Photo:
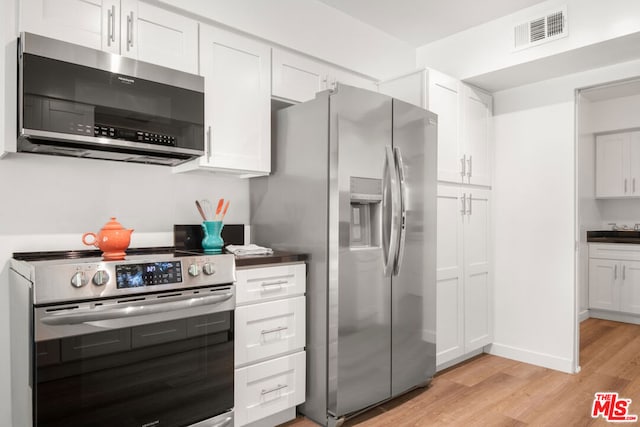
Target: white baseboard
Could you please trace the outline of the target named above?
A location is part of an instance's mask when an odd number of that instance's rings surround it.
[[[589,309],[585,309],[585,310],[579,312],[579,314],[578,319],[580,323],[586,320],[590,317],[590,314]]]
[[[628,323],[636,324],[640,324],[640,316],[631,314],[615,312],[607,311],[606,310],[590,309],[590,317],[595,318],[614,321]]]
[[[568,373],[574,373],[573,366],[574,364],[572,360],[551,355],[514,347],[497,343],[493,343],[485,347],[485,351],[490,354],[514,360]]]

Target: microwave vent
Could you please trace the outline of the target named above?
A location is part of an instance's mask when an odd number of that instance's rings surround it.
[[[535,18],[531,19],[519,24],[514,27],[514,50],[518,51],[527,48],[562,38],[568,36],[567,23],[567,9],[565,5],[561,10],[556,10]]]

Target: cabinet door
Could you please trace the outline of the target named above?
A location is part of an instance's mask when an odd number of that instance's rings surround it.
[[[326,88],[327,70],[323,64],[301,56],[280,49],[274,48],[272,52],[272,96],[295,102],[303,102],[315,98],[316,93]]]
[[[329,88],[335,88],[336,84],[339,83],[368,90],[377,91],[377,86],[375,82],[352,72],[346,70],[334,68],[329,68],[328,73],[328,82]]]
[[[437,310],[436,365],[439,366],[464,354],[464,328],[463,249],[461,199],[459,189],[440,185],[438,188],[437,207]]]
[[[492,292],[490,264],[490,191],[473,189],[466,192],[466,214],[463,219],[464,225],[464,302],[465,324],[465,352],[469,352],[490,343],[493,337]]]
[[[619,133],[617,134],[601,135],[596,138],[596,197],[624,197],[627,193],[629,189],[629,161],[628,157],[629,151],[629,139],[630,137],[628,133]]]
[[[460,145],[461,141],[459,132],[460,126],[460,84],[458,80],[433,70],[428,71],[428,109],[438,115],[438,180],[461,183],[463,180],[462,149]]]
[[[20,0],[20,31],[30,32],[95,49],[102,49],[103,25],[107,20],[103,20],[103,9],[102,0]],[[105,2],[105,6],[110,8],[112,2]]]
[[[619,262],[611,260],[601,259],[589,259],[589,307],[599,309],[614,310],[618,309],[617,283],[619,274],[621,275]]]
[[[122,30],[122,36],[121,51],[122,55],[143,61],[191,73],[197,74],[198,68],[198,25],[197,21],[137,0],[122,0],[121,26]]]
[[[629,175],[628,190],[627,195],[635,197],[640,197],[640,132],[633,132],[629,134],[629,153],[628,157],[629,163]]]
[[[463,85],[462,110],[462,135],[464,150],[466,157],[466,182],[471,184],[491,186],[491,132],[492,100],[491,96],[471,86]]]
[[[640,314],[640,262],[629,261],[620,264],[621,268],[622,268],[621,275],[622,282],[620,288],[620,310],[627,313]]]
[[[205,118],[207,133],[206,155],[201,158],[201,165],[218,169],[235,172],[240,171],[266,173],[270,172],[270,47],[264,44],[220,29],[201,25],[200,52],[200,74],[205,77]]]
[[[427,99],[427,70],[423,70],[391,80],[378,83],[378,91],[382,93],[403,101],[426,109],[428,108]]]

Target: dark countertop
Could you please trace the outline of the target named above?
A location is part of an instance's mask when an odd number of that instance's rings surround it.
[[[587,242],[594,243],[613,243],[636,244],[640,244],[640,231],[630,230],[602,230],[600,231],[587,231]]]
[[[307,261],[309,255],[296,253],[280,251],[274,251],[274,253],[270,255],[257,255],[237,256],[235,257],[236,267],[242,268],[243,267],[249,267],[268,264],[289,263],[296,262]]]

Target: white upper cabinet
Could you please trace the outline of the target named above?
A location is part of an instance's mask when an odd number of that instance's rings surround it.
[[[25,0],[21,3],[20,18],[20,30],[30,32],[73,43],[192,73],[197,73],[198,59],[198,22],[138,0]]]
[[[326,88],[326,69],[324,65],[319,62],[297,55],[281,49],[272,48],[272,90],[271,95],[275,97],[290,101],[301,102],[313,99],[316,93]]]
[[[247,177],[265,175],[270,172],[270,96],[271,89],[270,47],[258,41],[227,31],[202,24],[200,34],[200,73],[205,79],[205,128],[206,132],[205,155],[196,160],[175,167],[174,171],[179,172],[200,169],[232,173]]]
[[[112,10],[111,6],[115,7],[115,3],[101,0],[20,0],[20,31],[30,32],[89,47],[95,49],[102,49],[103,30],[106,34],[107,14]],[[117,6],[118,20],[119,25],[119,0]]]
[[[640,132],[623,132],[596,136],[596,185],[595,194],[597,198],[615,198],[640,197]]]
[[[198,72],[198,23],[194,20],[140,1],[132,0],[122,0],[121,7],[121,54],[128,57],[195,74]]]
[[[272,48],[272,96],[276,98],[291,102],[304,102],[315,98],[315,93],[329,89],[334,89],[337,83],[341,83],[370,90],[376,90],[376,85],[374,81],[348,71],[333,67],[321,62],[278,48]]]
[[[462,135],[464,171],[465,175],[464,182],[471,184],[487,186],[491,185],[491,140],[490,129],[492,113],[492,97],[480,90],[463,84],[462,113]]]
[[[463,149],[460,136],[460,93],[462,88],[459,81],[439,72],[430,70],[428,80],[428,99],[425,108],[438,115],[438,181],[459,182],[463,179],[461,161]]]
[[[380,83],[378,91],[429,110],[438,115],[438,181],[445,182],[491,186],[491,164],[492,150],[491,137],[492,99],[490,95],[478,89],[464,84],[456,79],[434,70],[422,70]]]

